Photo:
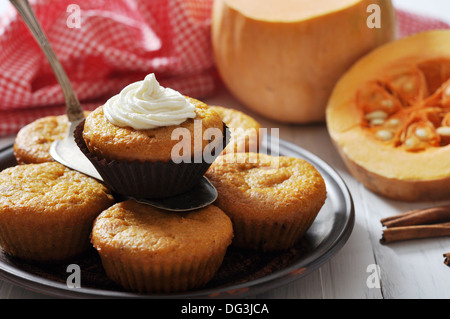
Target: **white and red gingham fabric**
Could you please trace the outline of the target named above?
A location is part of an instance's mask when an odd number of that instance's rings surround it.
[[[129,83],[143,79],[146,74],[153,72],[161,84],[175,89],[189,96],[201,97],[211,93],[214,89],[215,77],[209,30],[211,4],[211,0],[115,0],[101,1],[79,0],[38,0],[30,2],[58,58],[61,62],[84,109],[92,109]],[[8,4],[8,11],[0,22],[0,136],[17,132],[22,126],[37,118],[47,115],[64,113],[64,97],[56,79],[43,53],[12,5]],[[79,8],[79,28],[76,27],[76,8],[68,7],[75,3]]]
[[[396,15],[398,28],[397,29],[397,36],[400,38],[415,34],[421,32],[429,30],[447,29],[450,28],[450,25],[440,20],[430,17],[402,10],[396,9]]]
[[[30,2],[52,46],[68,75],[84,109],[89,110],[96,107],[129,83],[142,79],[146,74],[154,72],[162,85],[173,88],[186,95],[201,98],[213,93],[217,81],[210,39],[210,15],[213,0],[114,0],[102,1],[80,0],[36,0]],[[49,65],[33,37],[12,6],[8,3],[9,9],[0,19],[0,136],[16,133],[20,128],[36,119],[48,115],[65,113],[64,97]],[[425,30],[449,28],[444,22],[403,11],[397,10],[399,37]],[[79,27],[73,25],[75,14],[73,3],[79,7]]]

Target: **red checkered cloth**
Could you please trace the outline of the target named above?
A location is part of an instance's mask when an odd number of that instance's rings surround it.
[[[152,71],[163,86],[171,87],[186,95],[202,98],[213,93],[217,83],[210,38],[210,17],[212,0],[113,0],[107,1],[71,0],[38,0],[30,2],[55,52],[64,67],[85,110],[92,110],[129,83],[142,79]],[[0,18],[0,136],[16,133],[23,126],[38,118],[53,114],[63,114],[65,110],[62,92],[50,67],[39,47],[12,5],[8,4],[8,10]],[[398,10],[398,35],[403,36],[425,30],[450,27],[440,21]]]
[[[430,17],[402,10],[396,9],[397,25],[398,25],[397,32],[397,36],[400,38],[415,34],[421,32],[429,30],[447,29],[450,28],[450,25],[440,20]]]
[[[210,38],[210,24],[211,0],[115,0],[101,1],[79,0],[36,0],[31,2],[33,9],[57,56],[61,62],[84,109],[93,109],[129,83],[142,79],[149,73],[154,72],[161,85],[174,88],[186,95],[200,98],[213,92],[216,78]],[[17,132],[24,125],[42,116],[65,113],[64,97],[50,66],[37,43],[12,5],[8,3],[8,10],[0,19],[0,136]]]

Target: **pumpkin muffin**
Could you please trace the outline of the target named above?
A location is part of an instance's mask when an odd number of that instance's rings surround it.
[[[198,100],[191,98],[187,98],[195,107],[196,118],[188,119],[179,125],[162,126],[157,128],[142,130],[137,130],[130,127],[119,127],[109,122],[104,115],[103,106],[99,107],[95,110],[86,118],[83,131],[83,138],[90,152],[108,160],[126,161],[131,162],[136,161],[145,162],[170,161],[173,155],[172,150],[179,142],[177,132],[189,132],[189,144],[188,148],[193,152],[192,157],[198,156],[202,156],[203,151],[210,141],[202,138],[204,131],[210,128],[218,129],[221,134],[223,131],[223,122],[219,115],[204,103]],[[201,147],[195,146],[194,141],[195,134],[200,135]],[[195,124],[195,119],[200,126],[194,128]],[[178,138],[172,140],[172,134]],[[181,130],[175,131],[177,129],[186,129],[186,131]]]
[[[62,261],[80,254],[90,247],[89,242],[89,237],[93,221],[100,212],[114,204],[114,199],[106,187],[97,181],[78,172],[71,170],[56,162],[18,165],[4,170],[0,173],[0,246],[7,254],[30,261],[45,262],[53,262]]]
[[[224,122],[230,130],[231,138],[230,142],[222,153],[243,152],[257,152],[259,147],[260,133],[261,126],[255,119],[248,115],[237,110],[220,106],[211,106],[210,108],[219,114]]]
[[[237,153],[220,155],[207,172],[206,176],[217,189],[218,197],[215,204],[225,212],[232,220],[235,236],[232,245],[264,251],[271,251],[287,249],[293,246],[297,240],[301,238],[312,224],[324,203],[326,199],[326,188],[324,180],[318,171],[310,164],[302,159],[282,156],[278,157],[265,154],[251,153]]]
[[[13,148],[16,161],[20,164],[25,164],[49,162],[55,161],[50,154],[50,148],[52,143],[56,140],[61,140],[65,138],[68,130],[68,120],[66,115],[57,115],[55,116],[47,116],[36,120],[28,124],[20,129],[15,139]],[[85,110],[84,114],[87,116],[90,112]]]
[[[95,220],[91,236],[91,241],[101,257],[102,264],[108,277],[121,285],[127,290],[145,293],[168,293],[179,292],[200,287],[207,283],[214,275],[222,263],[227,247],[231,244],[233,233],[231,221],[223,211],[212,205],[195,211],[187,212],[167,212],[132,200],[128,200],[114,205],[100,214]]]
[[[86,118],[80,132],[76,132],[76,140],[81,149],[96,167],[106,184],[119,193],[131,196],[148,198],[173,196],[187,191],[199,183],[204,174],[215,158],[221,151],[225,142],[224,125],[220,116],[201,101],[183,96],[178,92],[160,86],[152,73],[142,81],[133,83],[126,87],[117,95],[108,100],[105,105],[99,107]],[[207,131],[213,134],[209,137],[204,135]]]

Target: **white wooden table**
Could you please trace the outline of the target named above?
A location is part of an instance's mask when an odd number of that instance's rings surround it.
[[[285,286],[254,296],[256,298],[281,298],[292,299],[297,298],[382,299],[416,298],[433,299],[450,298],[450,267],[444,265],[442,253],[450,252],[450,238],[435,238],[381,245],[379,241],[383,229],[379,219],[415,208],[421,208],[450,202],[439,202],[407,203],[390,200],[380,197],[367,190],[350,175],[331,143],[325,124],[311,125],[286,125],[269,121],[247,110],[226,91],[222,90],[214,96],[204,101],[211,105],[221,105],[243,110],[256,118],[266,128],[279,128],[280,138],[298,145],[319,156],[338,171],[348,186],[354,201],[356,217],[354,229],[345,246],[332,258],[320,268],[307,276]],[[450,23],[450,0],[397,0],[393,2],[399,7],[423,13],[429,13]],[[49,298],[42,294],[26,290],[21,287],[0,280],[0,298]],[[12,142],[14,136],[0,138],[0,148]],[[373,277],[373,264],[379,267],[379,287]]]

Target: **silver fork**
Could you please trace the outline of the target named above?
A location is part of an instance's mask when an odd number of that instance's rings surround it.
[[[57,140],[52,143],[50,150],[50,155],[57,161],[66,166],[81,172],[97,179],[102,180],[100,175],[88,159],[84,155],[76,144],[74,138],[74,131],[78,124],[84,120],[84,115],[78,99],[73,89],[69,79],[61,64],[57,58],[34,13],[28,1],[29,0],[10,0],[26,24],[42,50],[54,72],[57,79],[62,89],[65,100],[66,108],[66,113],[68,117],[69,125],[68,131],[64,140]]]

